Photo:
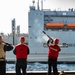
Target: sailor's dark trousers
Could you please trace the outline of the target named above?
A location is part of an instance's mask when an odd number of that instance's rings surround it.
[[[57,64],[57,59],[48,58],[48,75],[51,75],[51,70],[53,67],[53,75],[58,75]]]
[[[5,75],[6,71],[6,61],[4,60],[5,61],[0,61],[0,75]]]
[[[25,59],[17,59],[16,66],[16,75],[26,75],[27,62],[27,60]]]

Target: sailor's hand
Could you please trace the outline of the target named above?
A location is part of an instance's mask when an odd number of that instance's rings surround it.
[[[53,39],[50,39],[49,37],[48,43],[53,43]]]
[[[2,41],[2,43],[7,43],[4,41]]]
[[[9,45],[11,44],[4,42],[6,41],[2,41],[2,43]]]
[[[49,37],[48,41],[52,40],[50,39]]]
[[[47,42],[47,46],[49,46],[50,40],[50,38]]]

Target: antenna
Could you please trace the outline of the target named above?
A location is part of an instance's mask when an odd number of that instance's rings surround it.
[[[41,0],[41,10],[43,10],[43,0]]]
[[[34,7],[35,0],[32,1]]]
[[[38,0],[37,7],[39,11],[39,0]]]

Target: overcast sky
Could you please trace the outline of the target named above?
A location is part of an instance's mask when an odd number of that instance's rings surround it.
[[[0,32],[2,32],[6,34],[9,33],[11,33],[12,29],[11,31],[11,21],[14,17],[16,20],[16,26],[19,25],[20,25],[20,29],[21,33],[28,33],[28,16],[29,6],[32,5],[32,0],[0,0]],[[47,9],[56,10],[54,9],[59,10],[68,10],[68,8],[74,8],[75,10],[75,0],[43,0],[44,1],[43,4],[43,8],[45,9]],[[35,6],[37,6],[37,1],[39,0],[35,0]],[[40,6],[41,9],[41,3],[39,4]],[[38,1],[41,2],[41,0]]]

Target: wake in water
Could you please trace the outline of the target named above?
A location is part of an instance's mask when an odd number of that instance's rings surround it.
[[[28,63],[27,67],[27,71],[47,71],[48,69],[48,65],[44,63]],[[75,64],[58,64],[57,66],[59,71],[63,70],[68,71],[75,71]],[[6,64],[6,70],[9,71],[14,71],[15,69],[15,64]]]

